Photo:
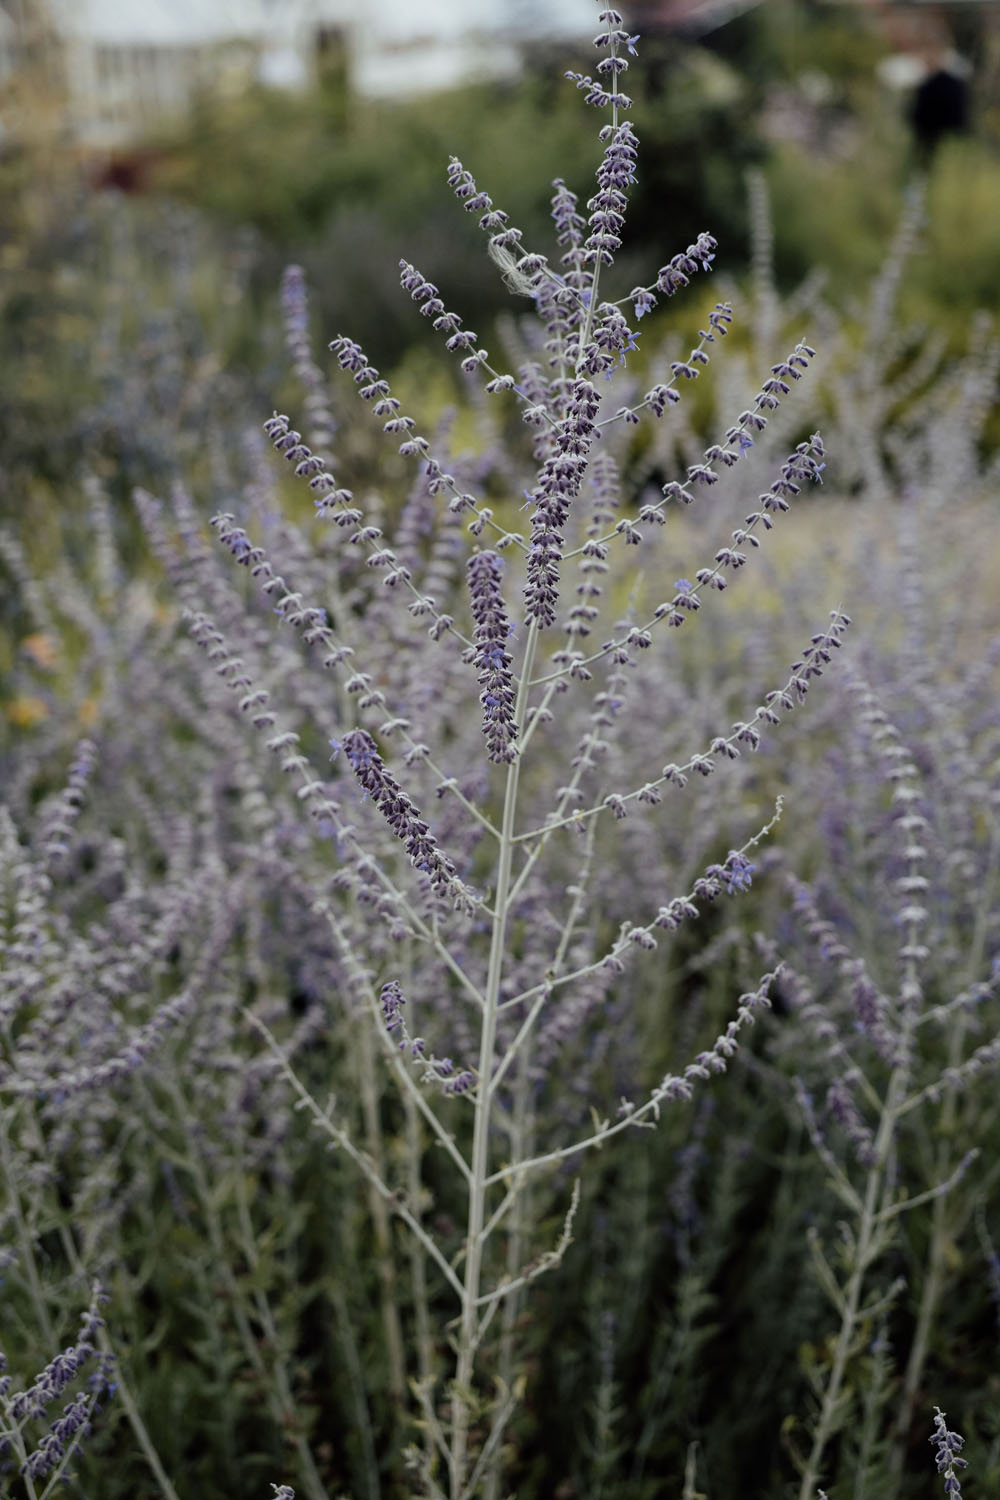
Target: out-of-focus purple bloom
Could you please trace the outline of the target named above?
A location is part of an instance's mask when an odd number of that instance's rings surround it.
[[[380,996],[380,1001],[384,1023],[387,1031],[391,1033],[399,1029],[403,1023],[401,1011],[406,1002],[398,982],[393,980],[383,985]]]
[[[292,359],[293,368],[304,389],[308,432],[313,444],[322,449],[328,448],[335,434],[336,427],[330,407],[324,375],[312,358],[310,342],[308,298],[304,272],[298,265],[289,265],[282,276],[281,296],[287,346]]]

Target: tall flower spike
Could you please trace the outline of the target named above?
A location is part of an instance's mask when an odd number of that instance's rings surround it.
[[[494,551],[483,551],[470,556],[467,568],[472,610],[475,623],[475,660],[481,692],[480,701],[483,707],[483,727],[490,761],[507,764],[515,759],[517,727],[513,718],[515,699],[510,653],[506,649],[511,630],[501,586],[504,560]]]
[[[477,367],[487,359],[487,350],[477,348],[477,334],[472,330],[462,328],[462,320],[457,314],[448,311],[438,295],[438,287],[426,280],[411,263],[401,259],[399,263],[401,285],[419,306],[422,315],[433,319],[432,328],[444,335],[446,340],[445,346],[449,353],[464,353],[462,368],[467,373],[473,373]]]
[[[277,412],[262,425],[275,450],[281,453],[289,463],[293,464],[296,476],[307,480],[315,497],[314,501],[318,514],[333,517],[339,526],[358,524],[361,519],[361,512],[350,505],[354,495],[351,490],[337,487],[336,479],[327,467],[324,459],[313,453],[310,447],[302,441],[301,433],[291,427],[287,416]]]
[[[365,730],[357,729],[347,734],[337,748],[342,748],[358,780],[369,795],[395,835],[403,842],[411,862],[417,870],[427,875],[432,889],[438,895],[447,894],[456,878],[455,866],[441,853],[427,824],[419,815],[411,800],[402,790],[385,765],[371,736]]]
[[[600,398],[592,382],[582,377],[575,380],[566,417],[559,423],[555,433],[555,448],[543,465],[538,481],[529,498],[536,508],[532,517],[532,535],[528,557],[528,579],[526,593],[527,614],[541,625],[550,625],[555,618],[564,525],[572,502],[579,492],[596,432],[596,419]]]
[[[556,232],[557,244],[568,247],[567,255],[563,259],[566,264],[568,255],[578,250],[581,246],[585,221],[579,212],[577,196],[567,187],[563,178],[556,178],[553,182],[554,193],[551,203],[551,210]]]
[[[959,1433],[947,1430],[945,1413],[935,1405],[934,1432],[929,1440],[935,1447],[936,1464],[938,1472],[944,1476],[944,1486],[946,1495],[961,1498],[961,1487],[956,1471],[967,1467],[967,1461],[959,1456],[965,1440]]]
[[[283,273],[281,285],[281,298],[286,344],[292,359],[293,368],[305,391],[305,408],[308,419],[308,433],[311,441],[318,449],[327,449],[332,442],[335,432],[335,424],[327,395],[325,377],[313,359],[310,345],[308,295],[303,269],[296,265],[288,265]]]
[[[74,824],[78,816],[97,757],[96,746],[89,739],[83,739],[78,746],[68,776],[66,786],[59,796],[44,828],[43,845],[46,860],[50,862],[56,861],[67,854]]]
[[[339,334],[328,346],[336,356],[340,367],[351,374],[363,401],[374,403],[371,409],[374,417],[383,418],[383,432],[404,438],[397,451],[404,457],[426,457],[430,452],[426,439],[416,433],[413,419],[401,413],[399,401],[391,395],[389,384],[381,377],[378,369],[370,364],[364,350],[357,342]]]
[[[620,248],[627,198],[626,189],[635,182],[635,167],[637,156],[637,141],[629,121],[615,127],[605,127],[601,135],[608,141],[597,173],[598,191],[588,202],[590,232],[584,248],[584,258],[587,263],[612,264],[615,250]]]
[[[509,215],[502,210],[496,209],[489,194],[479,189],[473,177],[456,156],[449,159],[448,182],[467,212],[480,212],[479,227],[490,236],[490,250],[502,249],[514,254],[518,254],[523,232],[509,225]]]
[[[627,72],[629,64],[619,49],[624,48],[632,57],[637,55],[635,44],[638,40],[638,35],[630,36],[623,27],[623,18],[617,10],[607,8],[600,11],[598,17],[599,23],[604,29],[594,39],[594,46],[598,51],[609,50],[597,65],[597,72],[609,86],[586,75],[569,70],[564,76],[575,84],[578,89],[587,91],[586,102],[598,108],[610,106],[623,110],[630,108],[632,99],[620,89],[620,77]]]

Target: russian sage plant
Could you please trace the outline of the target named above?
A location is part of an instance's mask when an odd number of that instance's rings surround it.
[[[631,501],[622,477],[636,426],[661,421],[708,364],[734,316],[726,301],[712,306],[692,348],[643,393],[627,371],[643,316],[712,269],[716,243],[707,232],[625,295],[607,295],[638,157],[622,82],[636,47],[615,10],[600,10],[596,76],[567,75],[605,117],[595,191],[583,207],[564,181],[553,185],[557,264],[533,250],[456,157],[447,177],[511,291],[535,307],[519,331],[524,357],[509,371],[412,264],[401,262],[401,284],[456,358],[487,428],[485,401],[502,403],[531,429],[531,466],[520,470],[514,445],[464,454],[451,447],[446,425],[427,437],[362,348],[342,334],[329,347],[396,451],[387,472],[415,469],[406,500],[396,507],[337,478],[329,445],[336,432],[309,349],[302,277],[292,268],[284,290],[290,349],[305,390],[306,434],[277,412],[264,425],[270,441],[312,493],[323,534],[312,548],[282,516],[258,503],[244,527],[228,512],[212,521],[219,542],[249,574],[250,593],[238,602],[219,580],[180,496],[180,554],[147,496],[138,503],[185,604],[190,632],[294,786],[317,836],[308,903],[328,926],[335,956],[330,985],[351,1013],[359,1082],[369,1097],[359,1138],[354,1103],[311,1086],[254,1005],[246,1009],[301,1108],[365,1182],[382,1258],[393,1261],[390,1218],[408,1232],[406,1256],[386,1276],[409,1275],[415,1356],[399,1356],[415,1401],[415,1435],[405,1459],[427,1494],[454,1499],[501,1492],[507,1429],[525,1388],[517,1351],[521,1311],[529,1286],[568,1254],[581,1186],[565,1174],[615,1138],[646,1130],[726,1067],[775,985],[772,968],[737,998],[715,1042],[673,1066],[643,1094],[615,1051],[633,1006],[655,991],[663,950],[712,903],[736,900],[752,883],[755,849],[778,818],[773,805],[748,829],[738,813],[716,818],[671,861],[662,857],[670,805],[749,751],[803,698],[839,646],[849,620],[837,609],[787,672],[733,723],[694,724],[675,680],[678,632],[715,606],[804,486],[821,479],[824,446],[816,434],[771,461],[770,481],[716,548],[676,581],[669,517],[765,447],[769,421],[815,354],[800,340],[684,475]],[[375,1105],[387,1068],[404,1110],[406,1152],[387,1153]],[[275,651],[262,606],[302,639],[308,655]],[[401,1347],[390,1282],[383,1286],[388,1345]]]
[[[775,365],[755,396],[749,372],[804,313],[828,321],[807,287],[782,306],[769,279],[766,200],[754,183],[757,258],[750,352],[729,346],[708,392],[703,375],[732,318],[707,234],[616,303],[609,292],[634,159],[620,79],[636,40],[604,12],[597,79],[573,78],[609,117],[597,188],[586,206],[555,184],[556,261],[531,253],[458,162],[449,174],[524,316],[503,323],[504,359],[491,359],[415,266],[401,265],[402,288],[455,354],[467,394],[428,427],[346,336],[332,393],[311,349],[304,277],[289,268],[281,296],[304,433],[278,413],[265,424],[283,465],[242,419],[258,402],[161,320],[123,223],[118,277],[97,303],[107,383],[97,429],[117,421],[124,477],[206,476],[230,509],[209,532],[185,488],[136,497],[145,533],[191,629],[158,599],[93,464],[59,561],[4,534],[0,554],[23,629],[18,682],[42,715],[5,762],[0,848],[1,1485],[19,1500],[72,1481],[83,1495],[257,1495],[355,1496],[548,1494],[617,1500],[779,1493],[797,1464],[800,1494],[890,1500],[928,1491],[928,1431],[947,1492],[957,1493],[961,1440],[930,1413],[931,1392],[967,1435],[972,1477],[987,1492],[1000,1470],[991,1386],[999,1295],[994,1167],[998,933],[996,638],[989,570],[997,464],[986,456],[999,350],[984,318],[955,366],[895,327],[894,296],[913,231],[913,206],[872,296],[862,402],[850,330],[831,328]],[[808,714],[770,734],[825,664],[845,624],[840,612],[771,692],[758,690],[814,611],[818,579],[859,599],[866,643]],[[671,334],[635,378],[635,346],[652,303],[681,291],[703,299],[694,349]],[[820,406],[836,439],[835,494],[771,534],[823,454],[802,413]],[[769,999],[783,1021],[756,1031],[738,1086],[709,1088]],[[190,265],[167,249],[169,299],[195,334]],[[790,804],[779,851],[760,840],[782,792]],[[755,576],[755,622],[724,590]],[[810,364],[804,402],[782,400]]]
[[[928,629],[929,557],[943,520],[933,464],[899,507],[891,580],[863,663],[842,675],[823,705],[840,728],[819,765],[797,765],[818,797],[823,859],[809,880],[786,873],[785,884],[798,932],[778,929],[783,956],[782,995],[795,1020],[776,1047],[802,1119],[839,1205],[837,1223],[814,1222],[808,1236],[815,1269],[835,1311],[835,1331],[827,1345],[813,1346],[806,1365],[816,1404],[810,1437],[799,1453],[802,1500],[813,1494],[819,1477],[854,1467],[857,1484],[891,1496],[900,1494],[913,1431],[926,1427],[921,1390],[953,1379],[962,1362],[948,1296],[960,1244],[987,1285],[993,1254],[985,1217],[999,1178],[989,1148],[997,1127],[994,1077],[1000,1054],[1000,989],[998,720],[991,691],[999,657],[996,632],[983,636],[969,606],[962,621],[947,571],[969,578],[969,549],[965,539],[948,561],[937,558],[934,589],[955,608],[954,636],[969,663],[963,674],[942,677]],[[977,424],[980,412],[969,402],[965,422]],[[989,532],[981,522],[972,529],[981,542]]]

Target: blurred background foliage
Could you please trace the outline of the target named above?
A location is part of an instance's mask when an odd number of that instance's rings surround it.
[[[522,78],[394,102],[353,97],[343,67],[331,66],[304,92],[253,88],[237,96],[202,94],[187,119],[104,161],[53,150],[41,123],[0,153],[0,180],[8,206],[3,254],[3,365],[36,418],[39,380],[22,380],[22,358],[38,364],[42,344],[53,417],[82,394],[70,354],[52,360],[55,346],[86,347],[83,329],[72,317],[100,299],[101,245],[82,255],[79,240],[97,202],[111,195],[127,199],[116,211],[141,219],[140,200],[181,202],[196,210],[216,237],[215,257],[223,261],[249,225],[256,233],[255,265],[243,298],[244,363],[251,363],[282,265],[298,259],[309,272],[323,334],[349,331],[385,366],[430,332],[397,290],[396,265],[403,255],[444,288],[465,319],[489,320],[510,302],[473,222],[460,213],[443,180],[449,156],[456,153],[525,233],[525,242],[552,251],[548,206],[552,179],[561,175],[586,200],[595,160],[595,133],[581,127],[580,99],[562,76],[567,66],[591,67],[584,49],[539,47],[527,56]],[[827,275],[827,295],[843,309],[884,257],[915,162],[902,98],[888,91],[875,72],[890,42],[856,7],[770,0],[719,26],[697,43],[680,35],[645,35],[629,80],[642,152],[620,280],[630,285],[707,227],[720,242],[719,267],[739,276],[748,260],[747,167],[762,167],[773,202],[779,287],[787,291],[817,267]],[[925,247],[908,272],[903,309],[961,342],[969,315],[991,301],[1000,245],[1000,138],[986,69],[975,134],[945,147],[931,165]],[[76,297],[64,284],[67,265],[92,275]],[[43,87],[35,89],[37,115],[50,115]]]
[[[219,436],[238,410],[250,426],[282,402],[289,388],[276,291],[285,264],[302,263],[311,289],[317,350],[340,331],[360,340],[376,364],[419,392],[429,421],[460,395],[461,381],[433,346],[434,334],[398,286],[398,259],[412,260],[489,346],[508,336],[513,306],[472,217],[461,212],[445,181],[448,157],[456,153],[534,246],[555,254],[548,214],[552,179],[561,175],[586,202],[598,153],[598,118],[563,76],[567,67],[593,68],[585,48],[539,46],[526,56],[521,78],[377,105],[353,95],[337,58],[306,91],[262,90],[199,96],[189,116],[126,151],[99,158],[59,139],[56,91],[40,65],[1,84],[4,115],[19,122],[0,139],[0,186],[6,207],[0,233],[0,520],[18,535],[35,570],[86,544],[86,507],[75,502],[87,473],[106,486],[128,550],[138,546],[127,498],[136,483],[158,490],[181,476],[213,507],[245,479],[241,458]],[[886,261],[918,165],[902,95],[888,90],[877,71],[892,42],[857,6],[768,0],[696,40],[647,30],[629,76],[641,164],[614,286],[620,296],[707,227],[720,241],[717,278],[645,319],[635,367],[642,379],[667,339],[687,339],[715,296],[734,296],[738,314],[729,346],[747,347],[755,297],[750,181],[758,182],[770,207],[776,289],[796,318],[795,336],[820,337],[834,315],[864,360],[872,281]],[[906,364],[936,339],[943,358],[964,350],[975,313],[994,310],[1000,249],[1000,119],[993,96],[997,62],[976,31],[972,6],[955,5],[955,38],[976,67],[972,132],[943,144],[929,165],[923,224],[901,270],[896,317],[914,331]],[[2,630],[0,670],[7,673],[18,628]],[[0,601],[0,623],[13,626],[10,600]],[[1000,440],[995,420],[984,429],[990,445]],[[643,31],[639,5],[628,25]]]
[[[256,89],[235,100],[203,99],[186,129],[157,143],[149,162],[149,188],[195,204],[221,223],[256,225],[270,250],[305,259],[332,327],[350,309],[357,338],[381,343],[380,358],[389,360],[421,333],[395,290],[395,265],[402,254],[464,299],[471,314],[487,318],[508,300],[471,223],[463,224],[443,183],[448,157],[457,153],[532,244],[551,249],[548,203],[552,178],[560,175],[586,199],[594,161],[594,142],[580,126],[579,100],[561,76],[568,65],[586,70],[591,60],[543,48],[526,57],[524,76],[515,83],[472,86],[434,97],[374,105],[351,98],[342,73],[333,72],[309,94],[283,95]],[[745,171],[760,165],[773,198],[779,287],[787,291],[816,267],[826,272],[830,293],[841,308],[883,259],[917,162],[906,117],[908,95],[891,92],[876,74],[890,43],[857,7],[773,1],[744,12],[696,43],[678,35],[645,35],[628,81],[634,98],[633,122],[642,146],[639,178],[631,202],[622,277],[639,276],[708,227],[720,242],[719,265],[737,275],[746,267],[749,239]],[[926,250],[908,279],[906,310],[961,341],[969,315],[994,299],[993,272],[1000,250],[1000,140],[988,58],[972,57],[982,74],[972,135],[945,143],[930,166]]]

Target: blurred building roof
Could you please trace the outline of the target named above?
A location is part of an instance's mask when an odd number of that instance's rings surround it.
[[[595,0],[418,0],[384,0],[363,10],[354,0],[46,0],[50,18],[59,31],[98,43],[124,45],[195,45],[232,38],[259,38],[328,23],[401,40],[414,35],[458,35],[472,31],[530,36],[594,30],[596,26]]]
[[[244,34],[253,27],[258,7],[253,0],[47,0],[51,22],[62,35],[78,37],[99,45],[194,45]]]
[[[509,76],[519,71],[525,46],[547,39],[592,37],[598,23],[594,0],[379,0],[364,7],[355,0],[0,0],[0,72],[17,64],[18,38],[6,43],[2,23],[10,21],[26,53],[28,34],[44,30],[62,51],[64,84],[67,95],[66,127],[79,141],[97,146],[118,146],[140,137],[163,116],[183,109],[197,91],[232,91],[251,81],[291,88],[307,83],[321,51],[336,37],[353,90],[370,97],[394,97],[452,87],[471,79]]]
[[[362,94],[383,97],[450,87],[474,77],[511,75],[519,69],[524,44],[559,37],[591,37],[597,29],[597,8],[593,0],[419,0],[381,0],[362,21],[352,15],[346,28],[352,83]]]

